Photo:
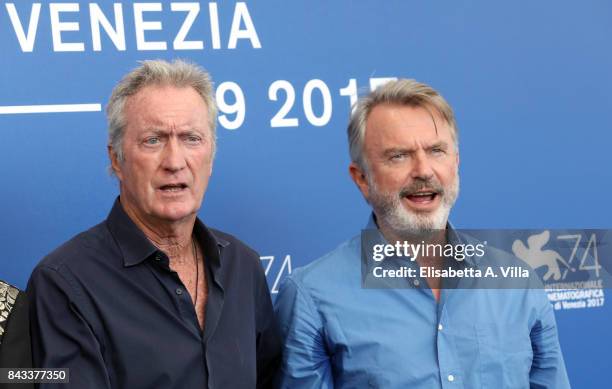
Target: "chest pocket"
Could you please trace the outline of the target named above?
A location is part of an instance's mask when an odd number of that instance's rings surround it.
[[[480,324],[476,326],[480,359],[480,374],[483,388],[516,389],[529,388],[529,375],[533,357],[533,352],[528,328],[523,328],[524,324],[492,324]]]

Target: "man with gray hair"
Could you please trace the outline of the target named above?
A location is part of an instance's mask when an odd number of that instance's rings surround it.
[[[39,368],[70,368],[70,383],[63,386],[74,388],[268,388],[279,360],[280,345],[267,284],[258,254],[232,236],[205,226],[197,216],[211,175],[215,150],[216,107],[209,75],[198,66],[179,60],[171,62],[156,60],[143,62],[115,87],[108,105],[109,139],[108,148],[112,173],[119,179],[120,193],[107,219],[95,227],[76,236],[43,259],[33,272],[27,287],[32,299],[31,309],[34,362]]]
[[[281,287],[275,304],[283,341],[283,360],[277,383],[280,388],[474,388],[568,388],[569,384],[558,340],[553,310],[543,289],[502,290],[448,289],[436,273],[415,276],[388,283],[369,284],[369,274],[361,269],[372,241],[395,247],[403,242],[425,241],[442,245],[452,241],[457,234],[448,223],[448,216],[459,193],[459,161],[458,134],[453,112],[442,96],[429,86],[412,80],[403,79],[388,83],[358,101],[349,123],[350,175],[373,211],[365,231],[321,258],[293,272]],[[435,253],[416,257],[416,263],[396,261],[407,267],[441,269],[443,256]]]

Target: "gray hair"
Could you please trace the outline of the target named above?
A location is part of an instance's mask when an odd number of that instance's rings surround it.
[[[350,157],[352,161],[365,171],[369,168],[364,153],[364,142],[367,118],[375,106],[382,104],[395,104],[413,107],[421,107],[426,109],[431,113],[430,108],[434,109],[451,127],[451,134],[456,147],[458,150],[458,131],[452,108],[440,94],[428,85],[416,81],[412,79],[399,79],[385,84],[358,100],[351,115],[347,131]]]
[[[128,98],[134,95],[147,86],[156,85],[167,85],[180,88],[185,87],[192,87],[202,98],[208,109],[208,115],[212,147],[212,155],[214,159],[216,148],[216,121],[217,109],[213,95],[213,87],[211,79],[208,73],[198,65],[181,60],[170,62],[163,60],[146,60],[140,62],[140,65],[129,73],[117,84],[113,90],[106,109],[108,124],[108,141],[120,162],[124,159],[122,144],[126,125],[124,111],[125,104]]]

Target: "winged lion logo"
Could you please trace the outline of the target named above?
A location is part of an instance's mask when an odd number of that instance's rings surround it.
[[[543,248],[548,242],[550,238],[550,232],[546,230],[541,233],[532,235],[527,240],[527,246],[520,240],[515,240],[512,246],[512,250],[515,255],[535,269],[543,266],[547,266],[547,271],[543,277],[543,281],[547,281],[552,276],[555,281],[561,279],[561,273],[559,263],[562,264],[573,272],[576,271],[563,258],[558,252],[549,249],[543,250]]]

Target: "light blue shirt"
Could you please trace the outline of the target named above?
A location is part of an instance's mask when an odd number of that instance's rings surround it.
[[[543,289],[442,289],[439,304],[429,288],[405,289],[367,289],[361,287],[361,236],[357,236],[311,264],[294,271],[283,284],[276,301],[276,310],[284,342],[282,367],[278,377],[278,386],[282,388],[419,388],[469,389],[538,388],[564,389],[570,387],[558,339],[554,313]]]

